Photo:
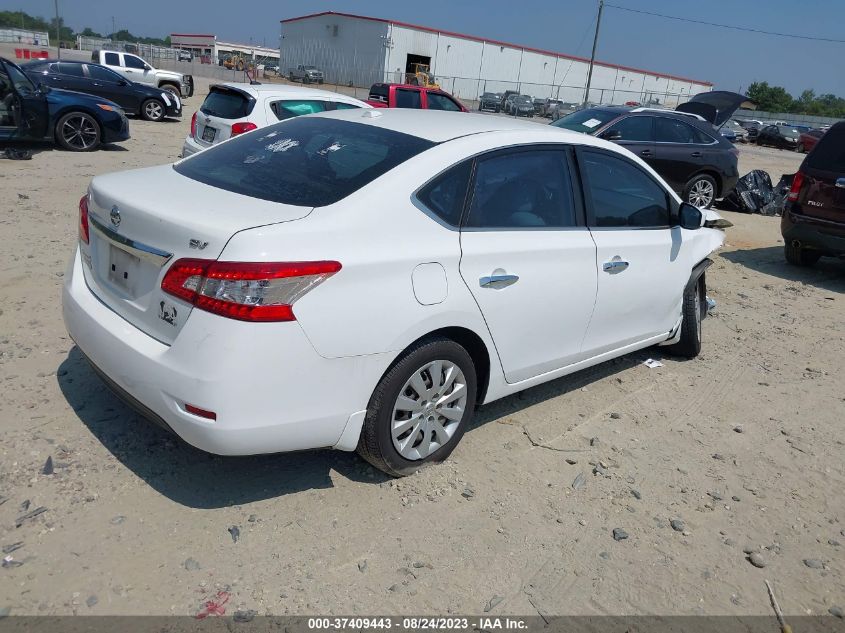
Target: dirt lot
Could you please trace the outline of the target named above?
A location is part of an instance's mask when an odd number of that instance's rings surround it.
[[[771,614],[763,579],[772,580],[786,614],[822,614],[845,605],[845,471],[843,465],[845,263],[825,260],[814,270],[791,269],[783,261],[778,219],[725,213],[736,224],[708,274],[709,292],[719,307],[707,321],[701,358],[686,363],[650,349],[486,406],[449,461],[400,481],[389,481],[351,454],[328,451],[238,459],[214,457],[184,446],[134,415],[104,388],[67,337],[59,310],[64,268],[77,239],[77,200],[95,174],[167,162],[176,158],[189,125],[189,115],[177,123],[132,122],[131,141],[84,156],[47,149],[28,162],[1,161],[0,272],[0,420],[0,547],[22,543],[0,571],[0,605],[15,614],[194,614],[221,589],[232,593],[226,612],[240,608],[275,614],[459,613],[562,614]],[[742,147],[741,172],[762,166],[774,177],[796,170],[798,154]],[[16,527],[16,517],[43,507],[47,510]],[[755,552],[766,568],[751,565],[744,550]],[[666,365],[652,370],[641,363],[650,356]],[[623,528],[630,538],[615,542],[612,529]],[[201,103],[201,94],[188,101],[187,115]],[[41,474],[49,457],[55,472]]]

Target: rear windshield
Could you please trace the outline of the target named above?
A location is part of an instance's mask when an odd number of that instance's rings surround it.
[[[586,109],[566,115],[550,125],[589,134],[592,134],[607,123],[620,116],[624,112],[592,109]]]
[[[200,109],[203,113],[210,116],[214,116],[226,119],[237,119],[245,117],[251,112],[254,103],[255,102],[238,92],[218,87],[212,87],[210,92],[203,103]]]
[[[333,204],[361,188],[398,165],[434,145],[431,141],[369,125],[312,116],[291,119],[230,140],[173,166],[177,172],[194,180],[228,191],[264,200],[297,206],[318,207]]]
[[[806,159],[807,167],[817,170],[834,172],[845,175],[845,125],[837,125],[822,136]]]
[[[388,92],[389,94],[388,86],[384,84],[375,84],[371,87],[368,99],[386,102],[388,101]]]

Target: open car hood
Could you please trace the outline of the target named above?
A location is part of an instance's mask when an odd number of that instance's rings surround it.
[[[757,104],[744,95],[727,91],[711,91],[694,95],[691,100],[676,107],[676,111],[699,115],[718,128],[730,119],[737,109],[742,108],[756,110]]]

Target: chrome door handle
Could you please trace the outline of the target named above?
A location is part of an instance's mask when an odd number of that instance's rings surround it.
[[[838,178],[835,183],[836,188],[845,188],[845,177],[841,178]]]
[[[625,270],[629,267],[629,262],[619,259],[615,259],[603,263],[603,271],[608,273],[613,274],[619,273]]]
[[[696,151],[696,152],[691,153],[691,157],[695,158],[699,158],[703,156],[704,155],[700,152]]]
[[[645,149],[640,151],[640,155],[645,157],[649,157],[652,156],[652,151],[647,149]]]
[[[479,280],[481,287],[486,288],[501,289],[516,283],[519,279],[518,275],[506,274],[494,275],[482,277]]]

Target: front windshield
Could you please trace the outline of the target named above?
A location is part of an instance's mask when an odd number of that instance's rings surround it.
[[[589,108],[569,114],[552,123],[551,125],[562,128],[584,133],[591,134],[620,115],[620,112],[601,110]]]
[[[516,102],[521,104],[530,103],[531,101],[531,97],[522,95],[515,97]]]

